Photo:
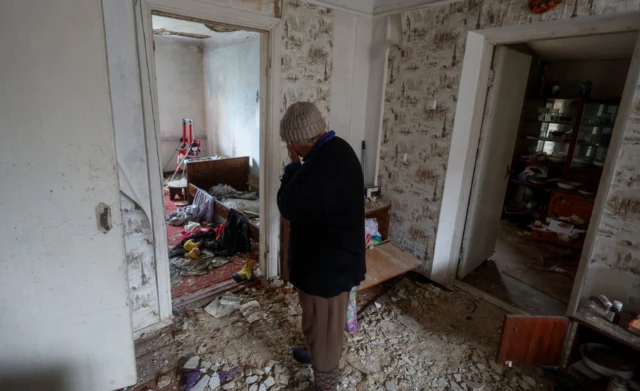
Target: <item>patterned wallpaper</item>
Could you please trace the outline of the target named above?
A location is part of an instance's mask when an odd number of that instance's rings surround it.
[[[403,34],[402,44],[391,49],[388,64],[388,75],[385,101],[379,177],[384,198],[392,202],[392,239],[424,262],[424,271],[430,271],[456,105],[467,32],[471,30],[630,11],[640,10],[640,0],[566,0],[549,13],[538,16],[529,12],[526,0],[467,0],[457,3],[402,13]],[[595,255],[603,270],[619,268],[626,269],[637,278],[640,274],[640,197],[630,194],[639,190],[640,122],[640,86],[635,98],[635,116],[628,122],[620,163],[616,169],[616,179],[612,185],[605,220],[601,226]],[[622,232],[635,233],[635,240],[620,241],[612,238]],[[429,110],[428,105],[433,99],[437,99],[437,110]],[[599,252],[606,247],[607,254]]]
[[[281,69],[282,75],[282,87],[283,98],[281,110],[283,114],[289,105],[298,101],[308,101],[316,103],[328,122],[329,116],[330,94],[332,67],[333,12],[329,9],[313,6],[298,0],[285,0],[283,6],[283,45]]]

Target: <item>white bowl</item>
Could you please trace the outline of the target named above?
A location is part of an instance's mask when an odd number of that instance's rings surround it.
[[[582,183],[574,182],[558,182],[558,187],[559,187],[566,190],[573,190],[582,185],[580,184]]]

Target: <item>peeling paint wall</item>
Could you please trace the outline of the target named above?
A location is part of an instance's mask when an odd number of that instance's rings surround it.
[[[237,157],[250,156],[250,173],[256,176],[260,174],[260,47],[260,33],[248,33],[247,37],[241,42],[220,46],[215,42],[205,41],[203,70],[205,86],[204,90],[206,129],[208,144],[208,154]]]
[[[427,8],[402,14],[403,31],[402,44],[390,50],[384,112],[379,178],[384,198],[392,202],[392,239],[424,262],[424,271],[430,272],[455,112],[467,32],[473,30],[613,13],[640,10],[640,0],[567,0],[548,13],[537,17],[529,11],[526,0],[466,0],[458,3]],[[629,119],[625,132],[625,142],[616,171],[616,180],[607,201],[608,208],[600,229],[594,259],[598,270],[609,270],[609,275],[624,276],[626,292],[639,292],[638,286],[640,215],[640,198],[631,193],[638,190],[640,129],[640,86],[636,94],[634,107],[636,116]],[[604,237],[622,235],[626,233],[628,240],[612,239],[606,241]],[[437,99],[437,110],[429,110],[427,106],[432,99]]]
[[[129,288],[129,299],[132,318],[133,331],[142,329],[160,321],[153,239],[153,232],[147,215],[139,206],[123,193],[121,191],[121,208],[124,233],[125,255]]]

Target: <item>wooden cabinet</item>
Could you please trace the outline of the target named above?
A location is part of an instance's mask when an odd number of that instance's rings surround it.
[[[499,349],[496,360],[497,364],[528,367],[535,366],[557,366],[561,375],[569,378],[584,390],[603,391],[607,390],[609,378],[604,376],[598,379],[589,379],[580,372],[575,364],[583,360],[581,348],[585,343],[596,343],[605,345],[615,349],[620,356],[638,358],[640,354],[640,336],[633,334],[622,327],[595,316],[581,308],[575,315],[568,317],[524,316],[506,315]],[[628,361],[631,366],[638,367],[634,359]],[[636,383],[640,375],[636,374]]]

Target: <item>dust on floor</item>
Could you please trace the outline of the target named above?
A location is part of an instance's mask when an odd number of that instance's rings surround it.
[[[431,285],[413,282],[405,279],[396,285],[376,302],[381,306],[372,305],[359,315],[359,333],[345,336],[345,349],[341,362],[343,374],[340,390],[551,390],[553,378],[536,369],[507,368],[494,363],[505,312],[462,291],[446,291]],[[250,288],[238,293],[245,301],[258,300],[265,316],[250,325],[239,311],[218,320],[199,308],[182,313],[173,327],[142,338],[137,343],[139,390],[181,390],[180,371],[185,362],[195,354],[201,358],[201,372],[212,375],[217,372],[231,370],[240,363],[242,368],[219,387],[229,390],[300,390],[309,385],[309,371],[292,360],[289,353],[292,346],[305,346],[300,326],[300,310],[295,293],[291,290],[264,285]]]

